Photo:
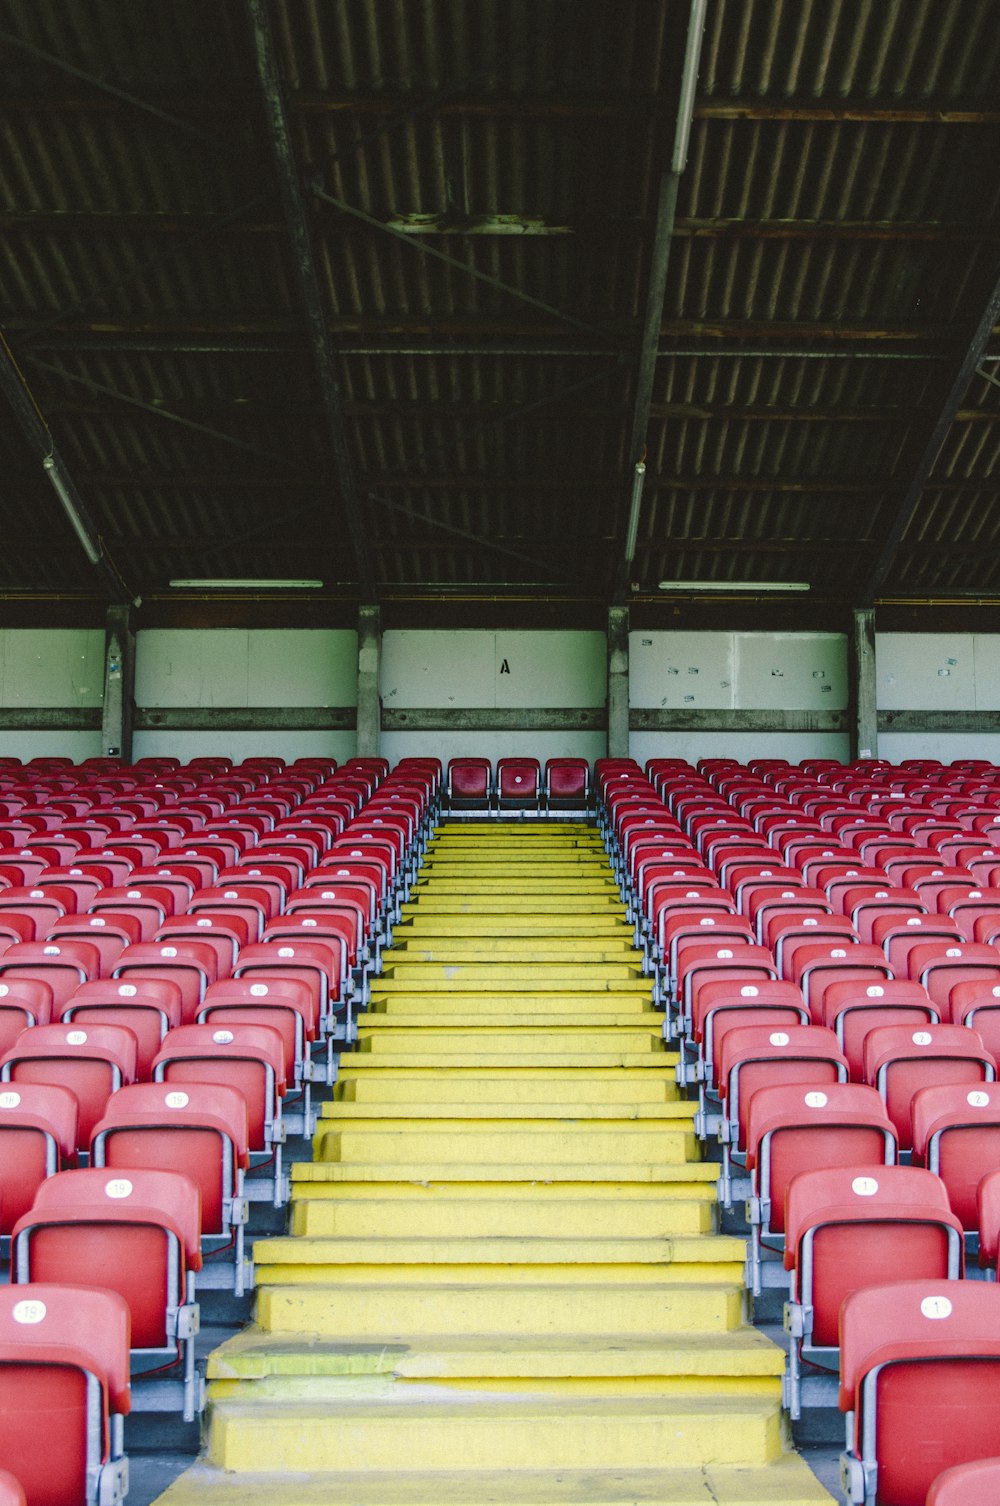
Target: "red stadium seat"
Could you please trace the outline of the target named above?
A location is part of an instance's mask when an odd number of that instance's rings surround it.
[[[939,1023],[914,1030],[907,1026],[881,1026],[870,1031],[864,1040],[864,1079],[879,1091],[896,1128],[901,1149],[911,1149],[911,1107],[914,1094],[922,1088],[948,1083],[972,1086],[996,1080],[995,1059],[986,1051],[978,1034],[970,1028]]]
[[[985,1283],[919,1280],[872,1286],[855,1291],[846,1299],[841,1316],[841,1360],[840,1409],[848,1414],[848,1446],[841,1468],[848,1501],[900,1506],[923,1506],[935,1478],[947,1468],[1000,1453],[1000,1411],[995,1404],[1000,1378],[1000,1288]]]
[[[0,1234],[9,1235],[18,1218],[29,1208],[42,1181],[64,1168],[76,1164],[78,1139],[78,1108],[75,1095],[67,1089],[55,1085],[26,1083],[0,1087]]]
[[[492,793],[492,770],[488,759],[476,757],[450,758],[447,768],[447,802],[450,809],[473,808],[487,810],[490,805]]]
[[[129,1376],[129,1311],[121,1296],[109,1291],[40,1283],[29,1291],[16,1286],[0,1287],[0,1459],[22,1484],[28,1501],[53,1506],[118,1506],[128,1488],[123,1442],[123,1419],[131,1407]]]
[[[1000,1501],[1000,1458],[994,1457],[957,1465],[943,1471],[932,1483],[926,1498],[926,1506],[968,1506],[972,1502],[985,1504],[989,1502]]]
[[[801,1361],[829,1364],[836,1359],[840,1307],[852,1291],[890,1279],[937,1279],[956,1282],[964,1272],[963,1230],[950,1209],[946,1192],[938,1177],[917,1167],[874,1164],[868,1167],[834,1167],[800,1172],[788,1185],[785,1211],[786,1237],[784,1263],[790,1273],[791,1300],[786,1310],[786,1326],[792,1341],[789,1352],[790,1412],[794,1420],[800,1413]]]
[[[63,1023],[35,1027],[23,1033],[14,1047],[0,1058],[0,1081],[18,1086],[25,1084],[52,1084],[69,1089],[75,1095],[79,1108],[78,1149],[86,1149],[93,1126],[103,1113],[109,1097],[121,1087],[135,1082],[137,1067],[137,1045],[135,1035],[126,1027],[97,1024],[85,1028]]]
[[[58,1173],[41,1184],[31,1209],[19,1219],[12,1236],[11,1277],[18,1285],[62,1282],[114,1291],[127,1302],[131,1321],[132,1359],[159,1360],[162,1372],[178,1365],[181,1370],[169,1393],[186,1421],[193,1421],[201,1406],[195,1367],[195,1337],[199,1326],[193,1273],[202,1267],[200,1195],[196,1183],[181,1172],[135,1169],[124,1175],[101,1168]],[[133,1404],[141,1411],[144,1386],[133,1381]],[[164,1380],[157,1376],[157,1401],[162,1404]]]
[[[145,1168],[183,1172],[198,1184],[201,1200],[202,1249],[205,1255],[231,1253],[233,1268],[232,1286],[237,1296],[243,1292],[246,1275],[244,1259],[244,1175],[249,1163],[247,1103],[242,1093],[231,1086],[190,1082],[182,1086],[154,1083],[125,1088],[111,1098],[104,1118],[96,1125],[90,1145],[92,1166],[116,1169]],[[221,1268],[211,1263],[202,1274],[201,1285],[217,1285],[208,1276]]]
[[[747,1205],[751,1231],[751,1287],[756,1295],[761,1289],[761,1245],[784,1244],[786,1192],[793,1178],[804,1171],[835,1167],[893,1165],[897,1158],[897,1138],[879,1095],[869,1086],[850,1083],[832,1083],[819,1087],[797,1084],[759,1088],[749,1105],[747,1136],[747,1168],[751,1174],[751,1195]]]

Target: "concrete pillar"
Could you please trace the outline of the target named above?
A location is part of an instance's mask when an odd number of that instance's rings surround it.
[[[120,756],[126,763],[132,760],[135,660],[135,640],[130,607],[126,605],[111,605],[107,611],[104,686],[102,720],[102,753],[107,756]]]
[[[608,613],[607,648],[607,710],[608,732],[607,751],[609,757],[628,757],[630,750],[629,725],[629,611],[627,606],[611,606]]]
[[[850,703],[852,710],[851,738],[852,756],[864,758],[878,757],[878,730],[876,676],[875,616],[874,608],[855,609],[853,614],[850,662]]]
[[[380,752],[381,714],[379,682],[381,640],[381,618],[379,605],[363,605],[359,608],[358,625],[357,747],[357,755],[367,757],[378,756]]]

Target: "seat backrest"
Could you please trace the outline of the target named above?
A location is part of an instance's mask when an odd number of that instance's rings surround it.
[[[500,799],[533,802],[537,801],[540,784],[541,770],[539,759],[528,757],[502,757],[497,761],[496,772],[497,793]]]
[[[794,1272],[793,1292],[797,1300],[812,1309],[812,1340],[817,1347],[837,1347],[839,1313],[844,1299],[858,1287],[891,1275],[896,1279],[924,1278],[957,1279],[963,1274],[964,1241],[962,1227],[952,1213],[944,1187],[937,1177],[919,1167],[875,1164],[868,1167],[836,1167],[802,1171],[787,1184],[785,1211],[785,1267]]]
[[[31,1205],[40,1183],[66,1165],[74,1164],[77,1156],[79,1111],[75,1095],[67,1088],[55,1084],[26,1083],[3,1085],[0,1089],[0,1234],[9,1234],[17,1220]]]
[[[1000,1084],[984,1082],[979,1084],[951,1083],[934,1084],[918,1089],[910,1103],[914,1162],[926,1166],[940,1176],[947,1189],[953,1210],[968,1231],[978,1227],[977,1193],[981,1179],[1000,1164]]]
[[[247,1166],[249,1153],[247,1104],[241,1092],[226,1084],[180,1083],[148,1083],[125,1088],[113,1096],[91,1139],[91,1165],[121,1170],[130,1168],[181,1171],[197,1183],[201,1196],[202,1231],[208,1236],[224,1232],[223,1208],[236,1194],[239,1171]]]
[[[879,1026],[868,1033],[864,1043],[864,1080],[876,1087],[885,1100],[889,1115],[896,1127],[902,1149],[911,1148],[911,1105],[914,1094],[922,1087],[951,1082],[971,1085],[996,1080],[996,1064],[975,1031],[968,1027],[941,1024],[924,1026],[914,1031],[911,1027],[894,1025]]]
[[[98,1023],[84,1027],[69,1022],[36,1027],[23,1033],[13,1048],[0,1059],[0,1080],[17,1084],[51,1083],[68,1088],[76,1096],[79,1107],[79,1149],[85,1149],[93,1125],[103,1112],[108,1097],[120,1087],[134,1082],[137,1074],[137,1042],[134,1033],[126,1027]]]
[[[474,757],[450,758],[447,769],[447,786],[449,797],[467,800],[487,800],[490,791],[492,775],[490,761],[484,758]]]
[[[851,1083],[832,1083],[821,1086],[802,1084],[779,1084],[758,1089],[753,1095],[748,1108],[747,1165],[753,1174],[758,1196],[769,1203],[768,1227],[779,1234],[785,1228],[785,1196],[792,1178],[804,1171],[823,1168],[892,1165],[896,1159],[896,1136],[879,1095],[869,1086]]]
[[[74,940],[62,942],[39,941],[16,943],[0,955],[0,981],[8,981],[19,977],[34,978],[48,983],[52,990],[54,1009],[60,1007],[79,984],[100,977],[101,963],[100,954],[96,946],[87,941]]]
[[[935,1478],[926,1497],[926,1506],[968,1506],[972,1503],[985,1503],[1000,1500],[1000,1456],[970,1462],[954,1466],[945,1470]]]
[[[847,1082],[848,1068],[834,1033],[826,1028],[809,1025],[784,1027],[748,1026],[729,1031],[719,1045],[719,1088],[729,1122],[737,1133],[739,1148],[745,1148],[749,1104],[752,1094],[763,1087],[783,1083],[806,1083],[819,1086],[838,1081]]]
[[[29,1291],[17,1286],[0,1287],[0,1372],[5,1404],[0,1412],[0,1459],[23,1485],[28,1501],[67,1503],[93,1500],[92,1480],[110,1455],[109,1415],[127,1413],[132,1405],[129,1378],[130,1324],[128,1306],[116,1292],[40,1282]],[[89,1395],[85,1377],[92,1376],[96,1383]]]
[[[246,1099],[251,1150],[259,1151],[269,1148],[286,1086],[284,1041],[278,1030],[266,1024],[236,1024],[219,1026],[206,1023],[180,1026],[165,1037],[153,1065],[154,1081],[180,1085],[211,1082],[236,1086]]]
[[[21,1482],[6,1470],[0,1469],[0,1506],[26,1506],[26,1497]]]
[[[888,1024],[909,1025],[916,1029],[926,1024],[939,1022],[938,1011],[921,985],[908,980],[884,978],[860,979],[855,978],[828,983],[822,990],[822,1022],[835,1030],[850,1064],[852,1078],[860,1082],[864,1076],[863,1058],[865,1037],[871,1029]]]
[[[545,788],[549,804],[573,803],[583,805],[590,797],[590,771],[587,761],[581,758],[559,757],[546,760],[545,769]]]
[[[117,1291],[130,1306],[132,1349],[162,1349],[171,1343],[170,1311],[185,1299],[187,1270],[202,1266],[200,1192],[194,1181],[182,1172],[136,1169],[127,1174],[90,1168],[59,1173],[41,1185],[32,1208],[19,1220],[12,1237],[12,1279],[19,1284],[61,1280]]]
[[[841,1379],[839,1403],[842,1411],[852,1412],[853,1456],[877,1469],[878,1500],[895,1506],[922,1506],[933,1482],[944,1469],[1000,1452],[1000,1419],[995,1398],[1000,1375],[1000,1286],[980,1282],[908,1280],[858,1289],[846,1299],[841,1316]]]

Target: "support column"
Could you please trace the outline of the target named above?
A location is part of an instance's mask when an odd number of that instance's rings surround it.
[[[628,757],[630,745],[629,734],[629,610],[627,606],[611,606],[608,613],[607,648],[608,654],[607,691],[608,757]]]
[[[875,610],[869,607],[855,610],[853,614],[850,662],[852,722],[852,756],[864,758],[878,757],[878,732],[876,675]]]
[[[126,762],[132,762],[135,661],[135,636],[130,605],[112,605],[107,609],[104,684],[102,719],[102,753],[107,756],[119,756]]]
[[[359,609],[358,630],[357,754],[366,758],[380,754],[381,710],[379,684],[381,641],[381,613],[378,605],[363,605]]]

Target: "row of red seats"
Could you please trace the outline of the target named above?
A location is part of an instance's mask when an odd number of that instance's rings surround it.
[[[166,1377],[142,1380],[142,1396],[176,1394],[187,1418],[201,1407],[193,1352],[198,1316],[194,1277],[206,1255],[232,1250],[235,1288],[242,1291],[245,1208],[263,1181],[246,1179],[255,1162],[271,1166],[275,1200],[284,1193],[280,1171],[283,1094],[294,1082],[308,1094],[311,1037],[329,1044],[336,1003],[363,998],[364,981],[416,869],[438,798],[439,767],[432,763],[394,777],[379,767],[331,829],[318,822],[318,798],[342,797],[356,770],[338,780],[328,771],[289,792],[268,779],[253,795],[238,786],[225,806],[228,830],[206,839],[221,772],[200,783],[208,810],[178,810],[191,791],[174,789],[152,820],[168,860],[151,874],[90,872],[77,854],[65,873],[4,874],[0,915],[9,924],[0,954],[0,1026],[11,1034],[0,1068],[0,1225],[11,1239],[12,1298],[0,1314],[0,1355],[5,1368],[40,1370],[39,1356],[18,1346],[23,1334],[63,1342],[67,1299],[89,1317],[59,1361],[84,1404],[70,1412],[60,1378],[46,1377],[30,1390],[28,1418],[18,1404],[1,1409],[0,1457],[27,1472],[29,1501],[62,1473],[70,1499],[119,1499],[127,1478],[120,1419],[133,1403],[128,1366],[166,1360]],[[68,1440],[39,1475],[34,1430],[50,1405]],[[306,808],[304,852],[296,852],[281,827]],[[95,868],[139,855],[117,852],[102,830]],[[247,825],[235,850],[190,852]],[[7,849],[0,860],[26,861],[40,854]],[[280,838],[263,853],[269,831]]]
[[[1000,1292],[966,1279],[965,1236],[978,1240],[983,1269],[996,1272],[1000,1146],[995,1056],[1000,951],[990,943],[998,898],[967,864],[991,862],[990,829],[1000,813],[998,772],[979,768],[973,800],[966,769],[793,769],[778,763],[752,769],[721,761],[698,772],[675,763],[599,768],[601,822],[668,1018],[667,1034],[681,1047],[680,1080],[699,1089],[698,1128],[723,1142],[723,1200],[746,1190],[752,1234],[748,1275],[753,1286],[789,1282],[786,1324],[792,1337],[785,1396],[794,1417],[804,1402],[828,1398],[840,1362],[839,1404],[850,1416],[844,1476],[850,1499],[922,1506],[940,1469],[1000,1448],[998,1424],[975,1399],[986,1372],[969,1366],[971,1332],[984,1359],[1000,1363]],[[963,1423],[935,1406],[943,1361],[953,1366]],[[883,1391],[907,1386],[908,1406],[891,1409]]]
[[[498,759],[494,770],[489,759],[482,757],[457,757],[449,760],[445,776],[448,810],[533,810],[585,812],[590,809],[592,798],[590,768],[585,758],[559,757],[547,760],[543,769],[539,760],[532,757],[509,756]]]

